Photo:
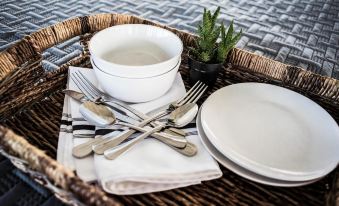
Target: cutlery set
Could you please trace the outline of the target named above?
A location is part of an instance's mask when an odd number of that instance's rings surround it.
[[[80,112],[84,117],[88,121],[99,127],[106,127],[113,124],[122,126],[124,131],[116,136],[112,136],[113,132],[96,138],[87,142],[74,147],[72,152],[75,157],[80,158],[86,157],[94,151],[97,154],[103,154],[108,159],[114,159],[128,150],[148,136],[151,136],[159,140],[181,154],[188,156],[192,156],[196,154],[197,150],[194,144],[187,141],[185,137],[185,133],[178,128],[182,127],[193,121],[198,111],[198,107],[196,103],[208,87],[199,81],[180,99],[172,103],[165,108],[158,109],[151,117],[131,107],[125,103],[115,99],[104,93],[96,87],[80,72],[71,74],[71,78],[82,93],[71,90],[65,90],[66,95],[82,103],[80,106]],[[129,141],[125,141],[136,132],[144,133]]]

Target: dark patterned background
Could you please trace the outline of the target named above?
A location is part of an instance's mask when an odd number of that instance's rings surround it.
[[[82,1],[76,0],[33,0],[29,1],[15,0],[1,0],[0,5],[0,50],[4,49],[25,35],[44,27],[74,16],[87,15],[96,13],[111,12],[133,14],[181,29],[196,32],[196,26],[201,19],[203,8],[215,9],[218,5],[222,7],[220,19],[226,23],[235,18],[236,29],[244,28],[244,34],[237,46],[280,61],[299,66],[321,74],[339,78],[339,0],[223,0],[219,1],[201,0],[166,0],[162,1],[150,0],[106,0],[102,1],[94,0],[86,0]],[[77,39],[73,39],[46,51],[44,64],[45,68],[50,70],[65,62],[79,53],[80,46],[74,43]]]
[[[42,28],[71,17],[97,13],[112,12],[138,15],[174,27],[192,32],[196,31],[196,26],[200,21],[202,13],[204,7],[211,9],[221,6],[221,12],[220,19],[228,24],[234,18],[236,29],[243,28],[244,34],[237,46],[282,62],[300,66],[318,73],[339,78],[339,0],[223,0],[219,1],[203,0],[166,0],[162,1],[150,0],[106,0],[102,1],[96,0],[26,0],[0,0],[0,51],[8,47],[23,36]],[[34,206],[42,205],[46,206],[60,205],[59,201],[44,189],[39,186],[12,166],[9,161],[0,156],[0,205],[25,205]],[[49,49],[44,54],[44,65],[47,70],[52,70],[80,53],[81,46],[76,43],[76,38]]]

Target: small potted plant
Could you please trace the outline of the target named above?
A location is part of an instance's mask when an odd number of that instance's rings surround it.
[[[233,20],[226,31],[224,24],[222,24],[218,27],[216,25],[216,21],[220,11],[220,7],[218,7],[216,11],[212,15],[211,11],[204,9],[203,18],[202,22],[198,26],[198,37],[195,41],[195,45],[189,49],[189,55],[188,62],[190,69],[190,81],[192,85],[199,80],[212,87],[216,81],[218,74],[222,67],[229,52],[236,44],[239,40],[242,34],[242,30],[238,33],[234,34]],[[220,42],[218,40],[220,36]]]

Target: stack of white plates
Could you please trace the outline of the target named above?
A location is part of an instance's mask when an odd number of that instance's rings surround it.
[[[215,92],[206,100],[202,106],[197,119],[198,132],[205,147],[218,162],[235,173],[253,181],[269,185],[288,187],[306,185],[318,180],[337,167],[339,160],[339,127],[333,118],[319,105],[307,98],[293,91],[280,87],[267,84],[255,83],[242,83],[225,87]]]

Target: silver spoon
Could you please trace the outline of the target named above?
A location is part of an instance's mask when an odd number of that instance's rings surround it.
[[[162,124],[161,124],[139,136],[132,140],[114,147],[114,148],[105,151],[104,154],[106,158],[112,160],[116,158],[122,154],[127,151],[136,144],[140,142],[146,138],[148,136],[167,127],[173,127],[180,128],[185,126],[191,122],[195,117],[198,111],[198,105],[194,103],[189,103],[191,104],[186,104],[178,108],[172,112],[171,112],[167,121]],[[136,127],[127,123],[117,123],[121,125],[127,126],[133,129]],[[195,151],[192,156],[196,154],[196,149]]]
[[[106,126],[112,124],[117,121],[113,112],[103,105],[99,105],[89,101],[87,101],[81,104],[79,109],[81,114],[83,115],[86,120],[95,125],[100,126]],[[160,133],[155,133],[151,136],[157,139],[170,146],[177,148],[183,148],[187,145],[187,141],[184,137],[172,134],[162,132]],[[91,140],[86,144],[82,144],[75,147],[72,149],[73,156],[80,158],[86,156],[92,152],[92,143],[98,144],[106,139],[107,135],[106,135],[101,138],[96,138],[95,140]],[[134,129],[141,132],[148,132],[144,128],[138,127],[134,125]]]

